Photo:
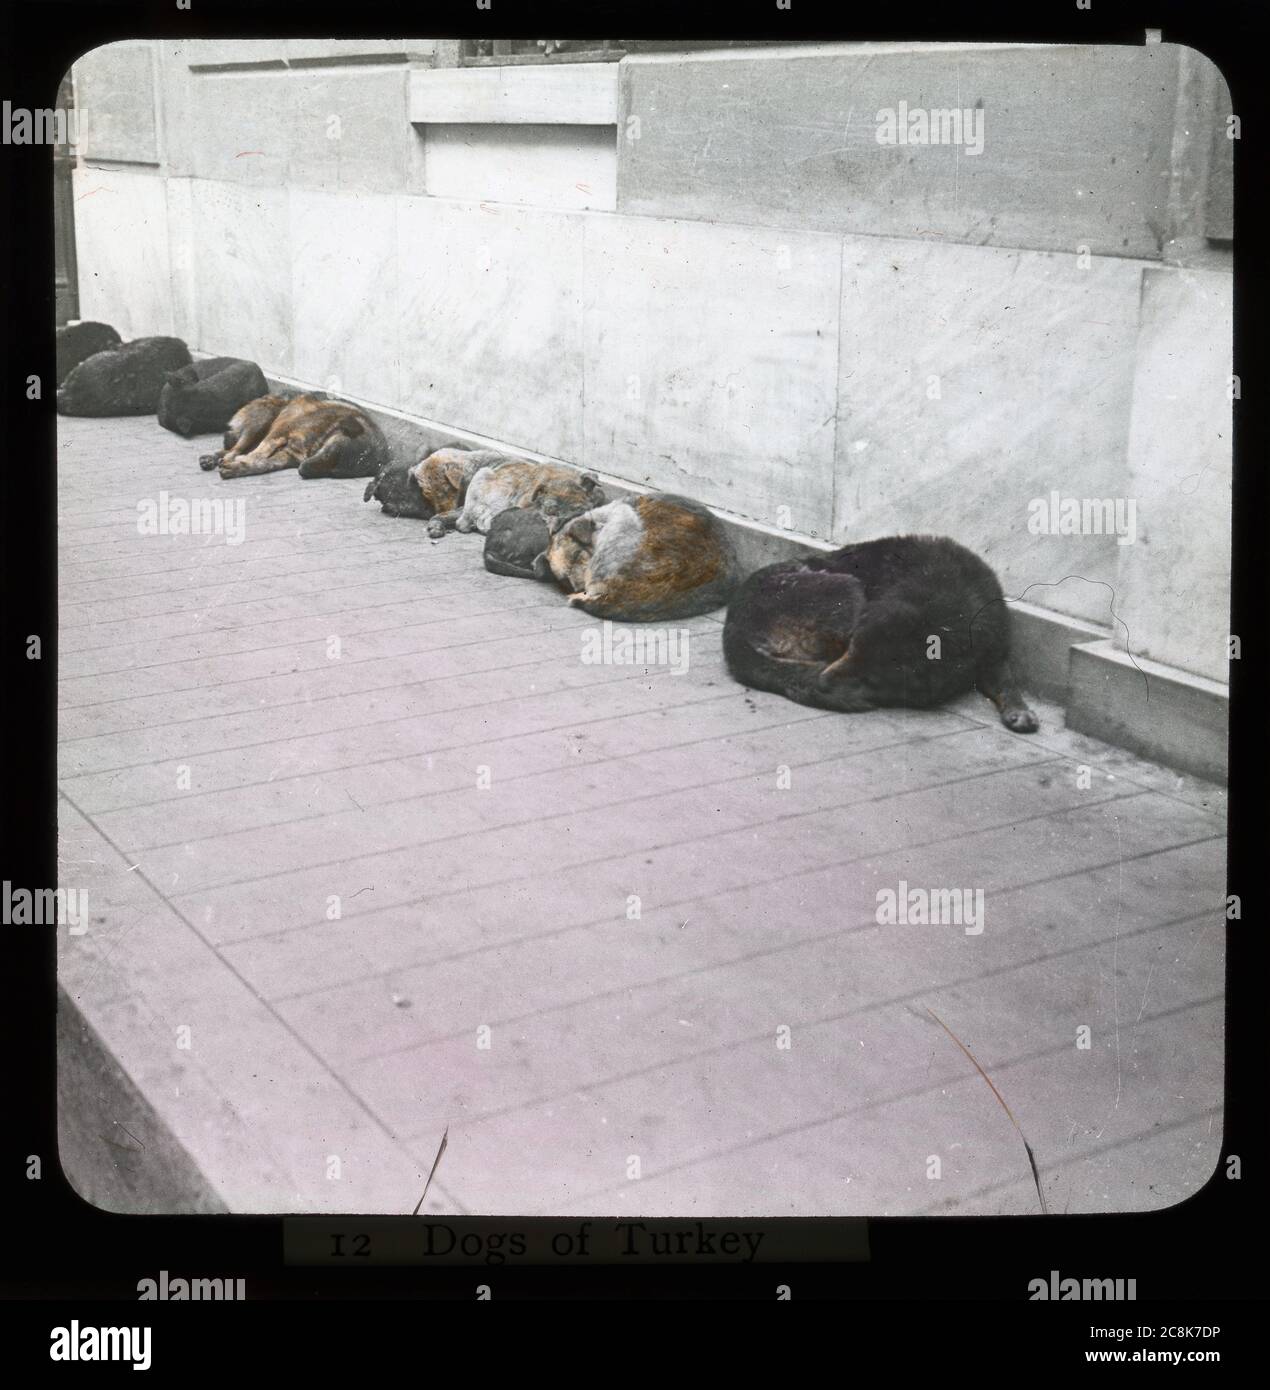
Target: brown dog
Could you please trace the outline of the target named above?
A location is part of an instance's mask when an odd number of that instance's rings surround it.
[[[511,462],[508,456],[494,450],[466,450],[456,447],[446,447],[427,456],[409,470],[408,477],[417,485],[425,506],[430,508],[428,533],[436,539],[457,522],[464,507],[470,483],[482,469],[499,466]]]
[[[670,494],[651,493],[595,507],[553,530],[548,546],[533,563],[537,578],[554,579],[570,594],[569,603],[596,617],[626,621],[653,621],[700,615],[725,604],[738,580],[736,557],[726,532],[707,508],[694,500]]]
[[[303,394],[288,400],[273,394],[249,402],[232,417],[225,435],[223,451],[201,457],[198,464],[207,472],[216,467],[225,479],[297,467],[301,477],[374,477],[389,458],[387,443],[378,427],[360,408]]]

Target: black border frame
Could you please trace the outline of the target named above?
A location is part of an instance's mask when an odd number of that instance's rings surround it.
[[[12,0],[0,21],[0,94],[17,106],[52,107],[60,75],[78,55],[105,42],[126,38],[524,34],[616,31],[646,37],[825,39],[909,38],[1141,44],[1146,27],[1207,53],[1227,79],[1244,128],[1236,152],[1235,370],[1243,384],[1235,419],[1232,631],[1243,636],[1242,660],[1232,663],[1229,888],[1242,897],[1243,917],[1229,929],[1225,1154],[1240,1155],[1244,1177],[1228,1182],[1221,1164],[1207,1187],[1177,1207],[1143,1215],[868,1220],[869,1260],[860,1263],[732,1266],[376,1267],[350,1272],[282,1263],[281,1217],[123,1217],[91,1208],[69,1188],[55,1159],[54,941],[38,929],[2,928],[6,998],[0,1012],[0,1047],[13,1087],[0,1128],[0,1191],[5,1232],[0,1298],[76,1301],[50,1319],[91,1321],[96,1300],[136,1300],[136,1282],[161,1270],[246,1278],[249,1300],[473,1299],[477,1283],[493,1283],[497,1299],[771,1299],[782,1282],[799,1298],[923,1301],[1026,1300],[1028,1280],[1049,1273],[1136,1276],[1139,1302],[1264,1299],[1268,1282],[1258,1246],[1266,1214],[1266,1039],[1258,1000],[1266,974],[1266,890],[1257,873],[1259,805],[1267,774],[1260,711],[1266,678],[1261,527],[1265,526],[1265,285],[1266,79],[1258,64],[1258,0],[1093,0],[1090,11],[1064,0],[850,10],[799,0],[779,11],[772,0],[737,0],[725,7],[675,4],[497,0],[487,13],[468,0],[347,5],[195,0],[187,12],[160,0]],[[39,403],[26,400],[27,375],[53,381],[52,156],[48,146],[0,147],[0,186],[7,195],[0,374],[5,455],[0,465],[0,688],[6,693],[6,833],[0,840],[0,879],[55,883],[56,583],[55,415],[50,390]],[[1075,1304],[1047,1325],[1159,1321],[1140,1306]],[[1032,1320],[997,1321],[964,1314],[953,1319],[987,1356]],[[174,1312],[153,1302],[124,1315],[102,1308],[98,1321],[166,1322]],[[25,660],[25,637],[43,634],[44,660]],[[43,1155],[43,1180],[26,1180],[26,1154]],[[46,1356],[45,1320],[36,1319],[36,1353]],[[209,1369],[222,1350],[195,1343]],[[1192,1307],[1184,1322],[1223,1322]],[[916,1351],[910,1325],[904,1352]]]

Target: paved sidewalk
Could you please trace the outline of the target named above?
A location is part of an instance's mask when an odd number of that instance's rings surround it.
[[[1207,1182],[1221,1140],[1224,792],[1063,730],[1061,713],[1042,704],[1039,736],[1011,736],[978,696],[936,713],[825,714],[736,686],[722,668],[719,618],[689,621],[689,670],[584,662],[584,635],[598,628],[547,587],[486,574],[473,536],[429,543],[422,526],[361,503],[362,481],[302,482],[294,472],[227,483],[195,466],[211,440],[182,441],[147,419],[59,422],[61,883],[88,891],[90,931],[59,938],[62,987],[232,1210],[412,1211],[446,1127],[450,1136],[427,1211],[729,1215],[1032,1212],[1038,1205],[1021,1140],[987,1085],[930,1011],[979,1059],[1033,1146],[1051,1211],[1143,1210],[1173,1204]],[[985,928],[876,924],[878,890],[910,887],[983,889]],[[138,534],[138,502],[161,495],[243,502],[246,538]]]

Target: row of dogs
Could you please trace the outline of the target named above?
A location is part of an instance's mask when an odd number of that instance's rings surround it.
[[[257,364],[224,357],[194,362],[178,339],[145,339],[100,351],[73,368],[58,389],[58,409],[69,414],[139,413],[135,401],[149,398],[162,424],[188,437],[221,428],[234,401],[220,450],[199,458],[200,467],[230,480],[295,467],[302,478],[369,478],[363,500],[376,500],[389,516],[421,520],[435,540],[451,529],[485,535],[485,566],[497,574],[556,583],[570,604],[599,619],[646,622],[688,618],[728,606],[722,641],[728,669],[741,683],[820,708],[855,713],[888,706],[930,708],[976,688],[994,703],[1006,728],[1028,734],[1039,727],[1011,669],[1007,607],[996,575],[982,559],[950,538],[900,535],[849,545],[830,553],[777,563],[743,576],[727,530],[706,507],[691,498],[656,492],[611,500],[594,473],[449,445],[411,464],[395,460],[379,425],[356,405],[311,394],[286,397],[268,392]],[[146,357],[167,362],[142,390],[136,390],[137,363]],[[93,409],[81,406],[86,384]]]
[[[687,618],[728,605],[723,649],[730,671],[744,684],[822,708],[854,712],[892,705],[931,707],[975,687],[994,701],[1007,728],[1028,733],[1039,727],[1010,669],[1007,610],[997,577],[981,559],[949,538],[922,536],[890,537],[844,547],[830,554],[769,565],[743,579],[727,529],[695,499],[655,492],[611,501],[596,475],[492,452],[447,446],[410,465],[393,459],[381,430],[366,413],[351,405],[302,395],[288,400],[270,394],[248,404],[231,419],[222,449],[199,460],[228,479],[296,466],[302,477],[370,477],[363,496],[391,516],[419,519],[437,540],[450,529],[485,535],[485,565],[497,574],[556,582],[568,595],[568,603],[597,618],[642,622]]]

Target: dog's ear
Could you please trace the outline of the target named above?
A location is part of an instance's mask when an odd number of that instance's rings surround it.
[[[544,550],[535,557],[532,566],[533,575],[536,579],[549,581],[554,578],[548,559],[548,552]]]
[[[597,476],[592,473],[588,472],[581,475],[580,482],[583,488],[591,493],[595,493],[601,490],[601,485]]]
[[[595,523],[588,515],[584,514],[570,520],[561,529],[580,546],[593,547],[596,528]]]
[[[444,468],[444,475],[447,482],[455,490],[461,503],[470,480],[467,475],[467,471],[463,462],[447,462]]]

